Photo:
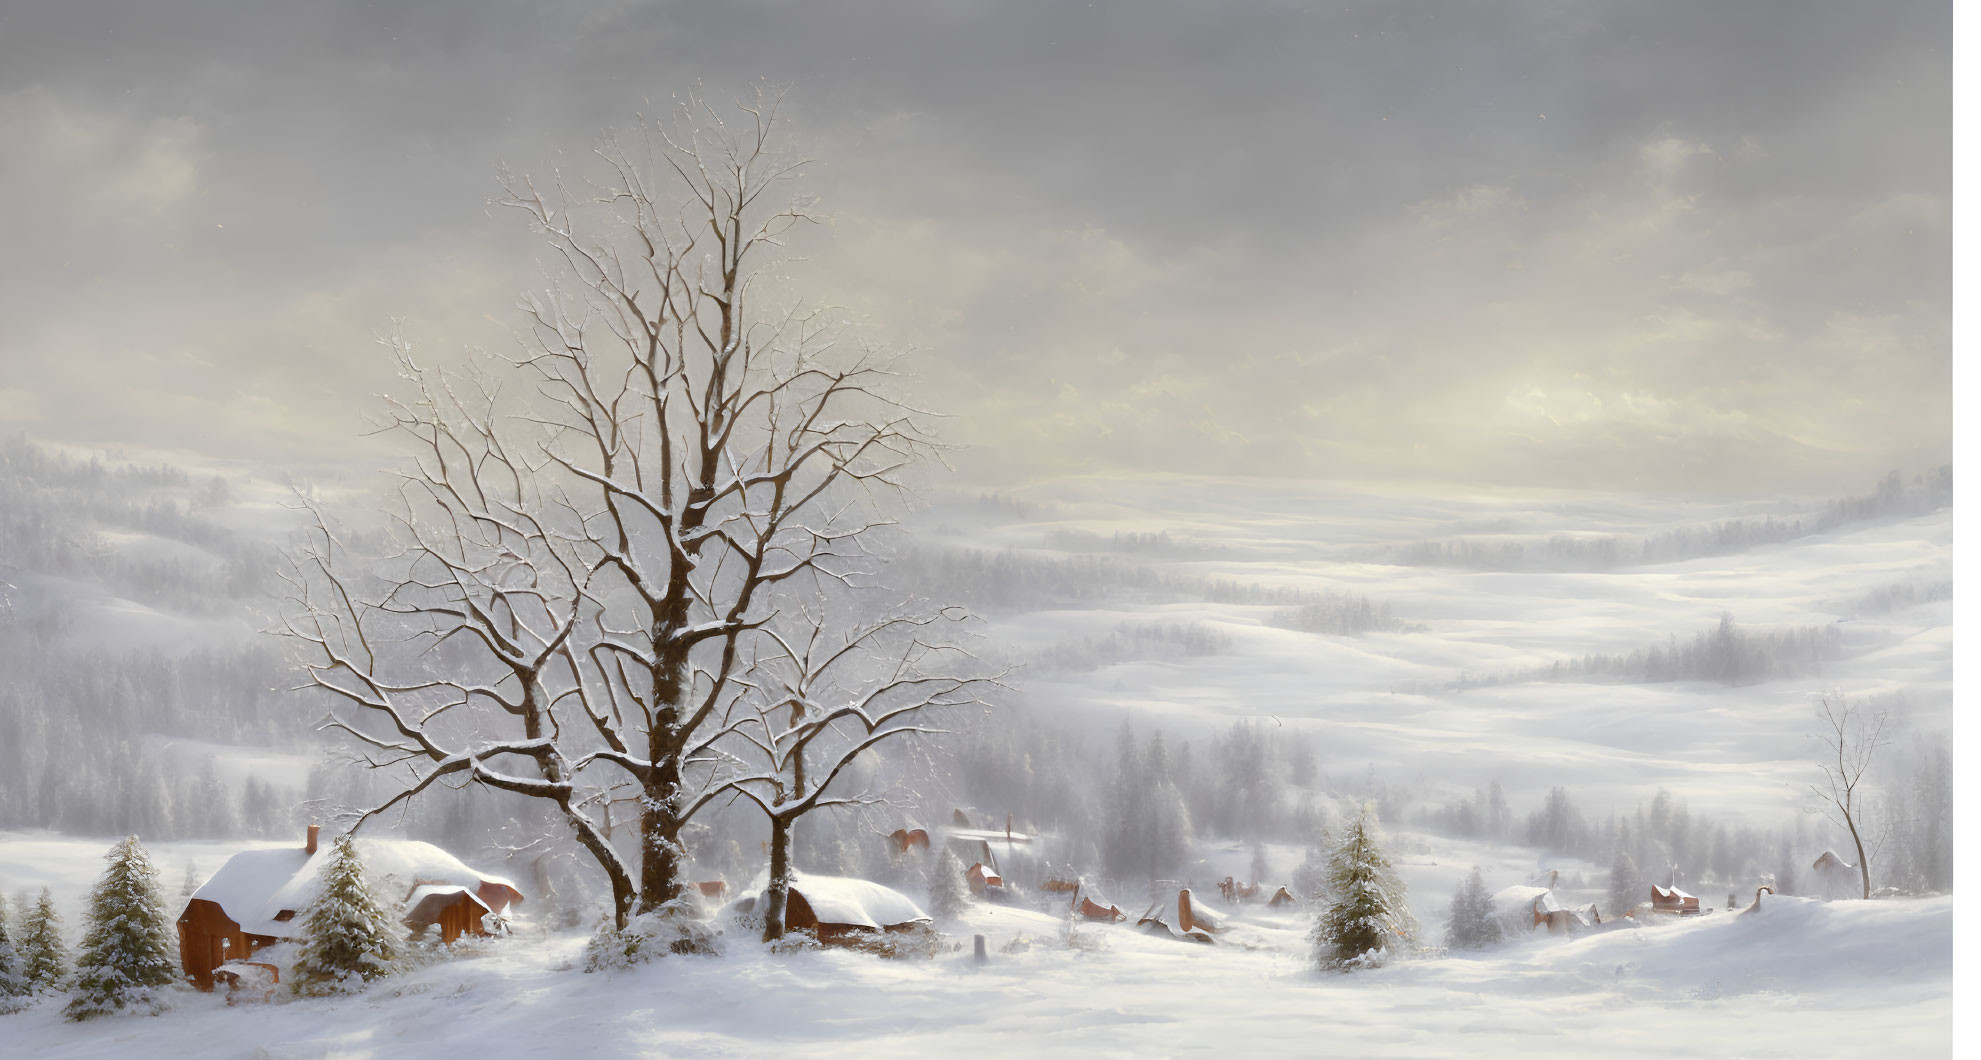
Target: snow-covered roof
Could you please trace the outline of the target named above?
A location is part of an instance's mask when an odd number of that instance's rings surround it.
[[[191,896],[216,903],[246,934],[294,938],[300,929],[300,915],[320,888],[320,875],[332,854],[333,846],[327,842],[312,856],[300,847],[247,850],[233,856]],[[474,891],[486,882],[506,886],[520,896],[520,890],[508,879],[474,870],[441,848],[418,840],[357,839],[359,858],[388,901],[396,901],[402,892],[423,885],[449,886]],[[276,920],[285,909],[298,918]]]
[[[1653,884],[1652,888],[1654,896],[1667,900],[1675,900],[1692,899],[1696,901],[1696,896],[1675,887],[1663,887]]]
[[[419,914],[420,907],[430,899],[440,899],[442,905],[450,904],[464,894],[485,913],[492,911],[487,903],[482,900],[475,890],[465,886],[441,884],[426,884],[414,888],[406,899],[405,908],[409,918],[432,919],[432,915]]]
[[[1813,863],[1812,868],[1831,870],[1854,870],[1856,866],[1842,860],[1834,851],[1826,850]]]
[[[933,922],[911,899],[899,892],[874,882],[856,878],[793,873],[790,889],[803,896],[819,923],[880,929],[885,927],[915,922]],[[767,875],[760,875],[750,888],[750,894],[760,896],[768,887]]]
[[[1499,915],[1522,915],[1530,912],[1551,913],[1563,909],[1550,888],[1531,885],[1514,885],[1497,892],[1492,899],[1495,912]]]

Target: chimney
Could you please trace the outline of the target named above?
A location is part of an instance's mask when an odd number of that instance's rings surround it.
[[[318,848],[319,825],[312,823],[307,828],[305,851],[306,855],[314,855]]]
[[[1006,829],[1007,835],[1007,843],[1009,844],[1012,840],[1012,831],[1013,819],[1012,815],[1008,812]]]

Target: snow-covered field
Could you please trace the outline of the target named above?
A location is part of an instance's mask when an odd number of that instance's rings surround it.
[[[1308,1056],[1945,1056],[1951,1043],[1951,898],[1882,902],[1769,901],[1758,911],[1567,940],[1530,939],[1479,957],[1413,961],[1349,976],[1316,972],[1300,958],[1304,918],[1253,912],[1210,947],[1142,936],[1127,926],[1083,925],[1069,947],[1055,917],[982,906],[953,935],[988,934],[992,959],[979,967],[965,948],[930,960],[885,960],[841,951],[774,956],[742,944],[723,957],[671,959],[620,973],[585,974],[571,966],[583,944],[578,936],[509,939],[485,954],[427,968],[352,999],[291,1001],[227,1008],[220,997],[185,992],[164,1017],[64,1024],[54,1002],[7,1019],[5,1049],[11,1055],[291,1058],[457,1056],[907,1056],[965,1052],[1021,1056],[1299,1055]]]
[[[1798,806],[1810,776],[1814,695],[1835,689],[1854,697],[1904,692],[1900,732],[1946,733],[1952,721],[1952,601],[1937,599],[1875,615],[1853,615],[1852,603],[1886,586],[1946,583],[1952,579],[1952,512],[1870,522],[1732,554],[1595,571],[1488,571],[1380,562],[1414,543],[1488,534],[1538,545],[1557,533],[1639,537],[1735,519],[1788,518],[1817,506],[1811,498],[1717,504],[1584,494],[1398,495],[1314,485],[1151,478],[1101,482],[1078,480],[1017,492],[1026,514],[988,527],[971,525],[969,514],[938,509],[927,516],[922,539],[985,550],[1024,549],[1049,554],[1056,535],[1170,534],[1174,552],[1106,557],[1181,577],[1251,585],[1356,593],[1387,604],[1410,631],[1326,636],[1271,626],[1276,606],[1183,601],[1133,607],[1105,605],[1001,615],[992,623],[998,640],[1031,648],[1106,634],[1126,623],[1205,624],[1230,640],[1219,654],[1131,661],[1084,672],[1028,675],[1025,698],[1059,720],[1088,719],[1103,734],[1125,717],[1193,734],[1245,717],[1311,734],[1328,771],[1341,780],[1367,771],[1464,794],[1497,778],[1569,787],[1586,813],[1627,813],[1662,785],[1729,820],[1771,825]],[[1511,674],[1594,653],[1624,654],[1708,631],[1726,614],[1747,631],[1835,626],[1843,654],[1809,676],[1733,686],[1696,680],[1651,684],[1528,681],[1455,689],[1460,678]]]
[[[1177,550],[1115,558],[1182,578],[1360,593],[1389,604],[1407,630],[1338,638],[1274,627],[1273,606],[1179,600],[998,613],[990,632],[1015,655],[1141,623],[1205,624],[1226,638],[1223,651],[1027,675],[1021,695],[1043,714],[1103,737],[1122,719],[1192,737],[1249,717],[1310,734],[1324,774],[1344,787],[1367,772],[1457,797],[1500,778],[1523,813],[1549,785],[1566,785],[1592,817],[1629,812],[1663,785],[1721,820],[1773,826],[1800,807],[1811,765],[1811,693],[1905,694],[1900,736],[1951,729],[1952,604],[1944,598],[1864,615],[1846,605],[1887,586],[1951,579],[1951,513],[1873,522],[1725,556],[1597,571],[1481,571],[1384,563],[1385,551],[1462,535],[1651,534],[1679,526],[1801,511],[1795,501],[1680,505],[1633,498],[1378,495],[1317,487],[1151,480],[1060,483],[1020,494],[1030,514],[993,522],[939,506],[917,520],[922,543],[1062,554],[1068,534],[1170,533]],[[572,968],[584,938],[531,927],[483,952],[388,981],[359,998],[227,1008],[219,998],[186,992],[165,1017],[62,1024],[57,1002],[0,1021],[0,1054],[31,1056],[689,1056],[921,1055],[969,1050],[1016,1055],[1946,1056],[1951,1049],[1953,900],[1945,897],[1827,904],[1777,898],[1758,910],[1565,939],[1528,938],[1476,956],[1413,960],[1349,977],[1313,971],[1304,938],[1312,917],[1241,908],[1233,931],[1211,948],[1146,937],[1127,927],[1083,925],[1070,946],[1053,916],[981,904],[967,921],[941,925],[963,948],[926,962],[827,952],[773,957],[735,936],[719,959],[671,959],[625,973],[585,974]],[[1747,629],[1838,625],[1845,651],[1815,675],[1750,684],[1521,682],[1458,689],[1459,677],[1509,674],[1596,652],[1620,654],[1708,630],[1724,611]],[[1461,841],[1392,828],[1395,859],[1419,920],[1434,926],[1471,865],[1502,884],[1550,866],[1595,879],[1607,866],[1561,863],[1522,846]],[[0,892],[51,887],[73,931],[108,838],[0,832]],[[244,843],[155,843],[152,853],[175,897],[188,861],[209,873]],[[305,761],[213,747],[226,772],[297,773]],[[1238,871],[1251,849],[1211,839],[1199,853]],[[978,967],[967,954],[970,934],[990,936],[991,961]],[[1268,852],[1281,877],[1300,855],[1284,845]]]

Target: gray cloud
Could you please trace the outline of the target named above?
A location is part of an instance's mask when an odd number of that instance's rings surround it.
[[[1854,487],[1885,467],[1944,462],[1950,452],[1950,24],[1944,4],[1743,4],[701,4],[62,4],[0,13],[0,193],[23,207],[0,214],[0,418],[57,440],[270,459],[319,473],[384,459],[352,441],[372,393],[394,382],[368,339],[398,315],[430,349],[499,342],[515,290],[531,282],[533,250],[514,220],[485,214],[496,162],[541,170],[699,82],[719,96],[763,79],[786,84],[797,137],[826,163],[809,182],[836,220],[809,240],[797,284],[859,311],[882,337],[920,347],[928,401],[951,411],[967,474],[984,481],[1118,469],[1691,488]]]

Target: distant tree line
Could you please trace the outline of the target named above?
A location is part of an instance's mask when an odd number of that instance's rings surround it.
[[[1953,598],[1953,581],[1949,578],[1898,582],[1883,585],[1842,603],[1826,605],[1826,609],[1835,608],[1838,613],[1857,618],[1879,617],[1923,604],[1948,600]]]
[[[922,594],[941,592],[984,614],[1130,603],[1162,603],[1192,600],[1229,604],[1274,606],[1286,609],[1286,624],[1296,629],[1305,608],[1329,622],[1354,627],[1348,630],[1396,628],[1387,606],[1354,594],[1255,584],[1169,573],[1098,554],[1059,554],[955,548],[903,546],[891,558],[887,569],[890,582]]]
[[[1823,665],[1843,656],[1842,636],[1834,625],[1800,627],[1752,633],[1741,628],[1725,613],[1715,627],[1681,642],[1674,634],[1664,645],[1653,645],[1625,654],[1594,653],[1539,668],[1498,675],[1461,677],[1456,686],[1466,688],[1532,681],[1575,681],[1604,680],[1643,683],[1679,681],[1713,681],[1735,686],[1820,673]]]
[[[107,465],[94,458],[82,461],[43,449],[19,434],[0,442],[0,572],[9,569],[94,583],[117,595],[179,613],[210,614],[257,594],[267,586],[267,573],[273,569],[271,550],[245,541],[197,512],[226,504],[229,491],[225,481],[216,477],[196,488],[185,471],[168,466]],[[192,547],[189,555],[139,556],[110,547],[103,531],[139,532]]]
[[[1364,596],[1325,590],[1317,598],[1296,607],[1275,612],[1270,620],[1272,626],[1305,632],[1350,636],[1367,632],[1396,632],[1405,630],[1404,624],[1395,619],[1387,602],[1376,602]]]
[[[1521,538],[1433,540],[1392,547],[1382,553],[1388,562],[1412,566],[1440,566],[1487,570],[1581,571],[1663,563],[1732,554],[1837,530],[1852,524],[1879,519],[1915,517],[1951,506],[1953,469],[1948,464],[1907,482],[1895,471],[1889,473],[1870,494],[1833,500],[1807,516],[1779,519],[1771,515],[1683,527],[1639,537],[1598,534],[1556,534],[1543,539]]]
[[[1103,552],[1168,557],[1201,555],[1214,551],[1210,545],[1174,540],[1168,531],[1149,532],[1117,531],[1105,536],[1094,532],[1077,529],[1057,528],[1048,531],[1044,540],[1045,548],[1068,552]]]
[[[1231,644],[1230,638],[1208,623],[1122,623],[1105,636],[1055,641],[1032,654],[1028,666],[1034,673],[1065,673],[1089,671],[1128,662],[1179,657],[1207,657],[1224,653]]]
[[[972,728],[953,737],[943,746],[948,787],[922,788],[929,816],[939,821],[945,800],[956,805],[984,805],[1057,835],[1067,863],[1056,868],[1110,879],[1130,889],[1122,897],[1139,897],[1141,885],[1155,879],[1193,879],[1200,888],[1243,867],[1190,865],[1196,839],[1215,836],[1255,845],[1268,841],[1325,845],[1326,826],[1334,817],[1334,796],[1324,788],[1319,759],[1307,736],[1245,719],[1192,740],[1123,724],[1106,749],[1085,745],[1051,722],[1025,711],[1021,720]]]
[[[1732,891],[1745,899],[1766,879],[1781,894],[1801,894],[1813,885],[1808,871],[1817,854],[1839,842],[1809,816],[1798,814],[1781,827],[1731,826],[1704,813],[1696,813],[1665,788],[1627,814],[1589,818],[1565,787],[1553,786],[1523,818],[1512,813],[1497,782],[1467,798],[1419,808],[1412,818],[1424,830],[1456,838],[1521,843],[1556,856],[1610,865],[1604,913],[1617,913],[1646,899],[1650,884],[1676,885],[1707,899]],[[1874,806],[1875,830],[1884,842],[1872,865],[1874,887],[1913,893],[1946,893],[1952,891],[1952,799],[1951,756],[1943,742],[1921,740],[1893,766]]]

